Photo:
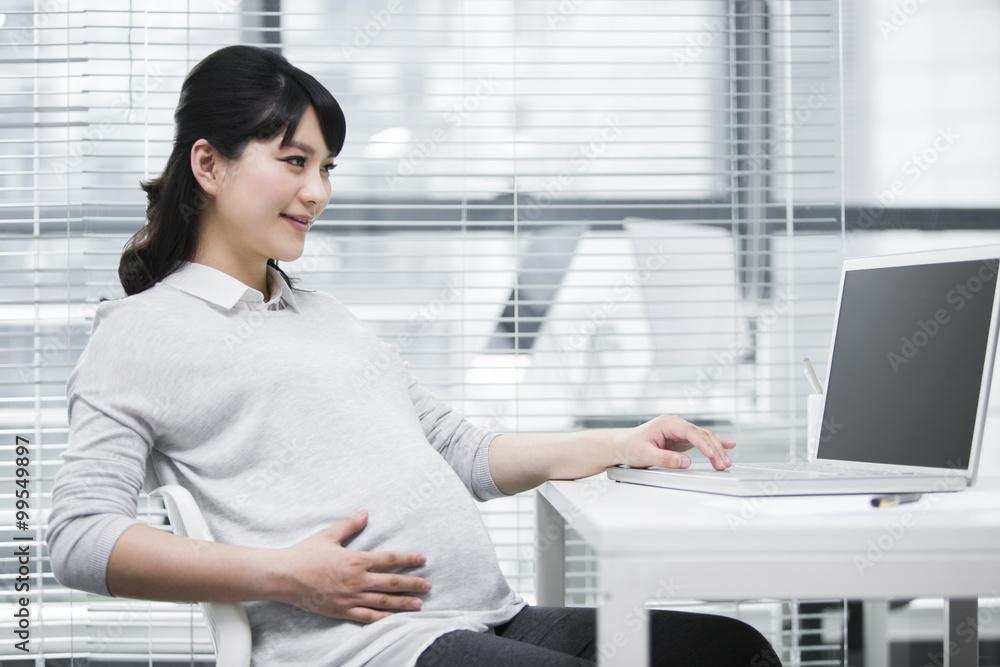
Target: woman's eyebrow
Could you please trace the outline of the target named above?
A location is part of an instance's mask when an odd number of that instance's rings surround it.
[[[285,146],[295,148],[304,152],[311,157],[316,153],[315,149],[308,145],[292,140]],[[334,157],[334,153],[331,151],[327,157]]]

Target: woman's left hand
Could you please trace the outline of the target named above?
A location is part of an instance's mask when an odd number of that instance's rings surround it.
[[[662,415],[639,426],[621,431],[614,441],[616,463],[636,467],[658,466],[668,468],[687,468],[692,460],[684,452],[696,448],[711,461],[715,469],[724,470],[733,465],[725,451],[735,447],[736,443],[691,423],[678,416]]]

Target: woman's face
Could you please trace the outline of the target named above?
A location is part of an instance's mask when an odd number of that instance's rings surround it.
[[[202,242],[212,244],[211,254],[216,255],[220,253],[241,264],[258,265],[270,258],[282,261],[293,261],[302,255],[306,233],[327,205],[331,194],[330,173],[333,167],[333,157],[324,141],[314,109],[310,105],[301,118],[291,143],[281,147],[283,131],[268,140],[251,140],[237,161],[222,160],[219,187],[215,195],[211,213],[202,234]]]

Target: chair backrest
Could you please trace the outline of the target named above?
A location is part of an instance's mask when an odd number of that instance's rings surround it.
[[[249,622],[241,603],[215,603],[199,602],[199,606],[205,619],[215,648],[216,664],[220,667],[249,667],[251,652],[251,635]],[[187,489],[177,485],[164,485],[149,493],[163,498],[169,519],[175,534],[211,542],[215,541],[194,498]]]

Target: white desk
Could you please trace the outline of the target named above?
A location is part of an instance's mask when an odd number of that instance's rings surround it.
[[[939,597],[950,598],[950,630],[945,639],[944,664],[957,667],[978,665],[977,597],[1000,595],[1000,479],[980,479],[975,487],[963,492],[925,495],[920,502],[883,509],[872,508],[869,496],[741,498],[678,491],[612,482],[603,474],[584,480],[545,483],[539,490],[536,543],[538,605],[564,605],[564,532],[567,522],[596,550],[598,575],[598,664],[633,667],[648,664],[648,599],[719,600],[760,599],[831,599],[883,600],[889,598]]]

